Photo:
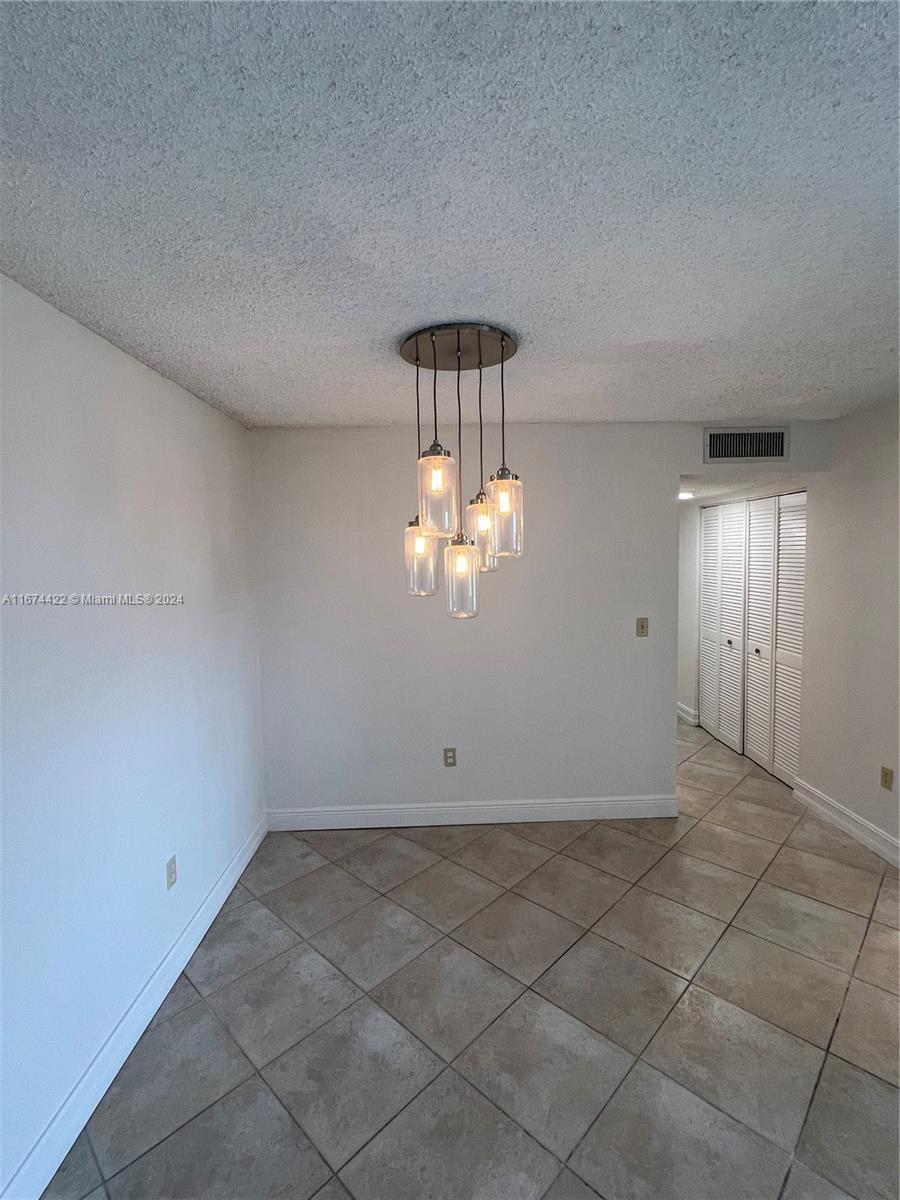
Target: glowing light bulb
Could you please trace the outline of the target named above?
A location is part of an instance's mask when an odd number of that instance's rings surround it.
[[[417,490],[420,527],[418,532],[425,538],[450,538],[458,528],[457,462],[435,442],[430,450],[419,457],[417,467]]]
[[[484,533],[489,532],[491,528],[491,521],[489,515],[485,513],[479,513],[477,520],[478,531]]]
[[[457,575],[465,575],[468,571],[469,563],[467,554],[457,554],[455,567]]]
[[[420,556],[425,553],[426,547],[426,539],[422,536],[416,536],[414,547],[414,551],[417,556]]]
[[[431,474],[431,489],[434,494],[440,494],[443,489],[443,472],[441,468],[433,468]]]
[[[434,596],[437,590],[438,561],[439,543],[437,539],[426,537],[422,532],[417,518],[408,524],[404,532],[404,557],[407,594],[414,596]]]
[[[523,547],[523,486],[521,480],[509,473],[508,469],[504,467],[501,477],[492,477],[487,487],[488,498],[496,507],[496,519],[493,554],[499,558],[521,556]]]
[[[498,499],[498,507],[500,512],[506,514],[511,511],[510,495],[508,490],[504,489],[499,492]]]

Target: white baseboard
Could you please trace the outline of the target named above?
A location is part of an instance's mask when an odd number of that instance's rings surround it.
[[[680,702],[677,702],[677,714],[683,721],[694,726],[699,725],[699,711],[688,707]]]
[[[0,1200],[32,1200],[40,1196],[124,1062],[180,974],[266,833],[268,821],[263,816],[208,892],[183,931],[158,965],[99,1050],[4,1189]]]
[[[900,865],[900,841],[820,791],[812,785],[798,779],[793,790],[793,796],[824,819],[842,830],[895,866]]]
[[[305,830],[335,828],[371,828],[460,824],[500,823],[586,819],[595,820],[677,816],[677,800],[672,794],[597,798],[550,799],[421,805],[352,806],[278,809],[269,811],[269,827],[273,830]]]

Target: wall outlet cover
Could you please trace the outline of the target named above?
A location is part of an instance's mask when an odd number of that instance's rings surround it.
[[[893,790],[893,778],[894,774],[893,769],[885,767],[881,767],[880,776],[880,783],[882,788],[891,791]]]
[[[636,617],[636,623],[635,636],[640,638],[641,637],[649,637],[649,618],[645,617]]]
[[[456,747],[451,748],[445,748],[443,752],[443,765],[446,767],[455,767],[457,764],[457,760]]]
[[[167,890],[169,890],[177,883],[177,867],[176,856],[173,855],[166,863],[166,882]]]

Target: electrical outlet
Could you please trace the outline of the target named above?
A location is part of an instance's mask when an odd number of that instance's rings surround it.
[[[893,778],[894,774],[893,769],[882,766],[880,772],[880,781],[881,787],[889,791],[893,791]]]
[[[649,636],[649,619],[646,617],[638,617],[636,620],[636,625],[635,636],[640,638]]]
[[[167,890],[169,890],[177,883],[177,869],[176,856],[173,855],[166,863],[166,882]]]
[[[443,751],[443,765],[446,767],[455,767],[457,764],[457,754],[455,746],[454,748],[445,748]]]

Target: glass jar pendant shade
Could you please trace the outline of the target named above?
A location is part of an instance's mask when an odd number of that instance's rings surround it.
[[[479,609],[479,552],[477,546],[469,543],[464,534],[458,534],[444,549],[444,566],[447,596],[447,609],[449,616],[461,619],[477,617]]]
[[[495,554],[499,557],[518,557],[522,555],[524,527],[523,514],[523,486],[518,477],[510,473],[507,468],[501,467],[496,476],[491,477],[487,490],[489,499],[496,508]]]
[[[435,539],[424,536],[417,519],[409,522],[404,534],[404,556],[407,593],[412,596],[434,596],[437,592],[439,542]]]
[[[458,474],[456,460],[435,441],[418,459],[418,502],[420,529],[424,536],[430,538],[449,538],[457,531],[459,518],[457,499]]]
[[[496,508],[483,491],[479,491],[478,495],[466,506],[466,534],[479,551],[479,571],[483,573],[497,571],[499,564],[495,551]]]

